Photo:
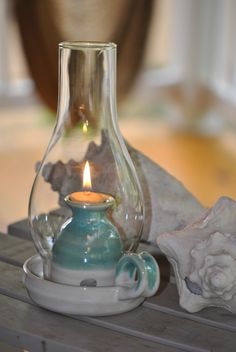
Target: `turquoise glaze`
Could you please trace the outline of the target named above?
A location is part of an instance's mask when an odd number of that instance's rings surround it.
[[[160,275],[159,268],[154,258],[149,253],[145,251],[137,254],[135,253],[128,253],[122,256],[117,264],[116,268],[115,281],[116,285],[121,286],[125,284],[129,286],[131,289],[121,293],[120,295],[120,299],[126,299],[133,298],[141,296],[145,297],[149,297],[155,294],[159,286],[160,279]]]
[[[116,228],[107,218],[107,211],[114,203],[114,199],[110,196],[106,202],[99,204],[92,204],[86,205],[74,202],[69,199],[69,197],[66,197],[65,201],[72,210],[73,214],[72,218],[63,225],[61,232],[52,249],[52,262],[66,269],[79,270],[106,270],[113,269],[116,265],[123,253],[123,248],[119,233]]]
[[[151,290],[149,291],[156,290],[157,276],[159,281],[160,272],[159,274],[159,269],[155,260],[150,254],[146,252],[141,252],[143,253],[140,253],[141,258],[144,260],[147,273],[148,289]]]

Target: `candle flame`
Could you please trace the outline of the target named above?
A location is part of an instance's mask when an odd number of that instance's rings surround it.
[[[88,127],[88,121],[85,121],[83,124],[83,125],[82,129],[83,133],[87,133],[88,129],[87,125]]]
[[[92,186],[91,180],[91,176],[89,163],[90,162],[86,161],[83,173],[83,189],[86,190],[91,190]]]

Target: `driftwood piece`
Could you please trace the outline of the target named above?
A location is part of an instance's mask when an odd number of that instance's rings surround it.
[[[181,229],[194,220],[203,212],[204,208],[188,190],[175,178],[166,171],[143,154],[127,144],[127,147],[136,169],[140,182],[144,196],[145,210],[145,221],[143,235],[143,239],[156,244],[156,237],[165,232]],[[113,157],[110,151],[105,134],[103,132],[101,144],[90,143],[86,154],[84,160],[88,159],[92,168],[92,174],[95,175],[93,185],[93,190],[99,189],[102,192],[107,192],[109,187],[109,193],[114,194],[117,187],[115,183],[115,178],[111,171],[113,168],[115,171]],[[83,167],[84,161],[80,163],[70,160],[66,165],[60,161],[54,164],[49,163],[44,166],[43,173],[45,180],[51,184],[52,189],[59,193],[59,203],[63,205],[63,200],[66,195],[74,191],[76,185],[81,184],[81,173],[77,170]],[[102,177],[95,177],[100,173],[97,165],[103,165]],[[107,165],[104,168],[104,159]],[[96,166],[92,161],[96,160]]]

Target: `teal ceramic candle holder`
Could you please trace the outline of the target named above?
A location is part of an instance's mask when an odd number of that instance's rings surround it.
[[[112,286],[115,282],[115,275],[116,265],[123,253],[123,245],[118,231],[112,223],[107,218],[107,211],[113,206],[115,201],[113,197],[103,194],[98,194],[91,192],[78,192],[66,197],[65,201],[72,211],[72,218],[63,225],[61,232],[52,249],[51,279],[56,282],[81,286]]]

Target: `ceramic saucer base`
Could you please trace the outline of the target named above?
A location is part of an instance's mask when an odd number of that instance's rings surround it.
[[[38,254],[26,260],[23,267],[24,272],[24,276],[23,280],[29,295],[34,302],[47,309],[57,312],[67,314],[72,314],[92,316],[103,316],[117,314],[126,312],[135,308],[143,302],[145,298],[141,296],[141,297],[124,300],[120,300],[121,295],[121,291],[127,288],[119,286],[89,287],[83,287],[57,283],[44,279],[43,274],[43,263],[41,258]]]

